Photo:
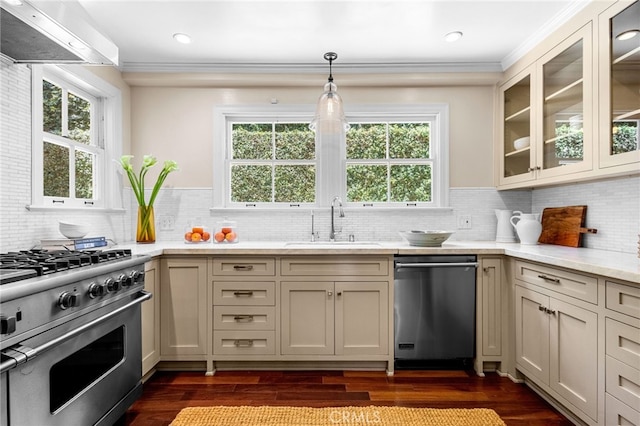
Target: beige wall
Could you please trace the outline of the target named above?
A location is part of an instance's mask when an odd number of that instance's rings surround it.
[[[131,88],[131,153],[139,160],[145,154],[154,154],[160,162],[170,158],[178,162],[181,172],[170,175],[166,182],[167,186],[186,188],[209,187],[213,186],[212,177],[213,111],[215,106],[224,105],[259,104],[269,105],[272,98],[277,98],[280,104],[314,104],[321,93],[323,79],[314,86],[304,84],[295,88],[291,83],[266,87],[244,87],[230,88],[208,87],[181,87],[177,80],[175,85],[163,81],[162,86],[135,86]],[[447,103],[450,109],[450,186],[455,187],[493,187],[493,116],[494,88],[492,84],[443,86],[441,82],[432,87],[345,86],[336,75],[339,92],[346,104],[400,104]],[[149,173],[150,182],[154,180],[158,170],[154,170],[155,174]]]

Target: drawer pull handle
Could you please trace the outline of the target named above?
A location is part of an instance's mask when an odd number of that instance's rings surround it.
[[[545,307],[541,305],[539,305],[538,309],[540,310],[538,311],[542,311],[546,312],[546,307]]]
[[[238,339],[234,341],[234,345],[237,347],[252,347],[253,345],[253,340],[251,339]]]
[[[234,291],[234,296],[239,297],[249,297],[253,296],[253,291]]]
[[[238,316],[234,316],[234,321],[239,322],[252,322],[254,318],[253,315],[236,315]]]
[[[553,282],[553,283],[560,284],[560,279],[556,278],[549,277],[545,275],[538,275],[538,277],[546,281]]]
[[[253,270],[253,265],[234,265],[233,268],[234,270],[239,271],[249,271]]]

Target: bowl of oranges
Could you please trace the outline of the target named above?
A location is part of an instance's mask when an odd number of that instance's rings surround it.
[[[236,222],[227,220],[223,220],[225,221],[218,222],[213,237],[213,243],[238,243],[238,234],[237,229]]]
[[[186,243],[211,243],[211,234],[209,229],[206,226],[196,225],[187,227],[185,231],[184,238]]]

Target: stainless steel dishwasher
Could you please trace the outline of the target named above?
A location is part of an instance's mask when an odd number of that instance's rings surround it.
[[[477,258],[473,255],[448,255],[404,256],[400,255],[395,257],[394,308],[395,368],[467,368],[471,366],[475,351],[475,315]]]

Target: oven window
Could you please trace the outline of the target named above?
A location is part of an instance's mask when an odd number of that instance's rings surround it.
[[[50,371],[50,412],[54,412],[76,396],[97,379],[116,365],[124,358],[124,325],[89,344],[53,366]]]

